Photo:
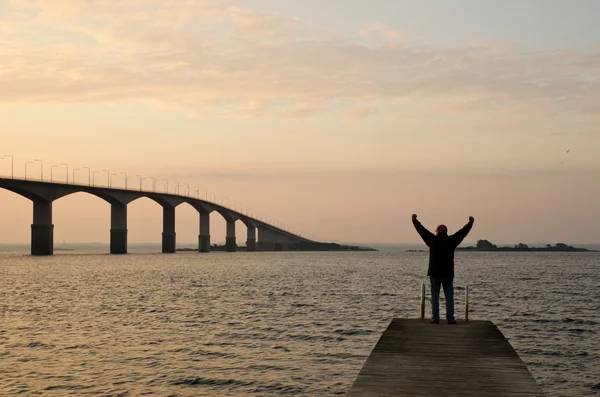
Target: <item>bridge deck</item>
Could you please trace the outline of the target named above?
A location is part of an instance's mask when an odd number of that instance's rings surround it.
[[[431,324],[427,321],[400,319],[394,319],[373,349],[347,396],[352,397],[423,396],[465,397],[470,396],[503,396],[536,397],[544,395],[525,365],[497,327],[491,321],[477,321],[461,322],[457,325],[447,325],[442,321],[440,325]]]

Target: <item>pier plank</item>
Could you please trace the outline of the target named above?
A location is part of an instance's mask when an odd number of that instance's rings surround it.
[[[437,396],[452,397],[456,396],[543,397],[544,395],[524,363],[497,327],[491,321],[474,321],[464,322],[454,325],[441,324],[437,325],[424,321],[408,319],[393,319],[366,361],[349,392],[348,397],[408,397]]]

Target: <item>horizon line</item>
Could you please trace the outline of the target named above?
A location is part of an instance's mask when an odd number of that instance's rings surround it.
[[[421,242],[351,242],[329,241],[319,241],[322,243],[334,243],[342,245],[366,246],[367,245],[392,246],[425,246],[425,243]],[[562,243],[569,245],[600,245],[600,242],[590,243],[577,243],[561,241],[551,243],[545,242],[523,243],[524,242],[512,243],[492,243],[498,246],[503,245],[503,246],[508,245],[509,246],[521,243],[529,245],[542,245]],[[54,246],[81,245],[110,245],[110,242],[55,242]],[[30,246],[31,242],[16,242],[10,243],[4,242],[0,242],[0,246]],[[129,242],[128,245],[156,245],[160,246],[161,242]],[[199,242],[178,242],[177,245],[197,245]],[[477,243],[463,243],[459,246],[465,246],[474,245]],[[217,241],[212,244],[225,244],[225,240],[221,242]]]

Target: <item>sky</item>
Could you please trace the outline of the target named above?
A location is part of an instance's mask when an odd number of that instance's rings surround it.
[[[599,1],[394,0],[300,0],[127,0],[116,2],[93,0],[0,0],[0,156],[13,155],[15,177],[24,178],[26,161],[43,160],[45,179],[65,180],[67,163],[71,181],[73,168],[89,167],[93,171],[109,170],[114,186],[119,186],[139,184],[139,175],[155,178],[157,187],[190,184],[225,202],[242,206],[308,237],[326,241],[368,243],[414,243],[420,241],[409,219],[414,212],[430,230],[442,222],[455,231],[472,215],[477,221],[466,243],[483,239],[498,242],[599,244],[600,200],[600,28],[593,17],[600,14]],[[77,193],[54,202],[55,242],[108,242],[110,226],[110,206],[97,197]],[[0,243],[29,242],[33,205],[26,199],[0,188]],[[130,242],[161,242],[162,209],[147,198],[129,204],[128,225]],[[178,242],[197,242],[199,214],[186,205],[176,209]],[[211,214],[212,242],[225,241],[225,221],[217,214]],[[11,176],[11,158],[0,159],[0,176]],[[27,165],[28,178],[40,178],[40,162]],[[106,172],[97,172],[94,182],[107,185]],[[87,173],[76,171],[75,183],[87,183]],[[238,241],[245,241],[244,226],[238,221]],[[151,179],[144,179],[144,188],[151,189]]]

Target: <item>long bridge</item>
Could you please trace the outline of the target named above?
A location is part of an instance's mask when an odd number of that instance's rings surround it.
[[[127,204],[143,197],[149,198],[163,207],[162,253],[176,253],[175,208],[182,203],[187,203],[198,211],[200,220],[199,225],[198,252],[209,252],[211,247],[210,222],[210,212],[218,212],[227,222],[225,250],[229,252],[237,251],[235,222],[240,221],[247,227],[246,247],[248,251],[283,249],[291,249],[301,243],[311,243],[311,240],[247,214],[211,201],[189,196],[189,186],[187,195],[180,195],[178,191],[174,194],[167,192],[146,191],[141,188],[136,190],[108,187],[95,186],[88,181],[88,185],[63,183],[11,178],[0,178],[0,187],[27,198],[33,202],[33,222],[31,226],[31,255],[52,255],[54,250],[54,227],[52,217],[52,205],[54,201],[74,193],[83,192],[99,197],[111,205],[110,254],[127,254]]]

